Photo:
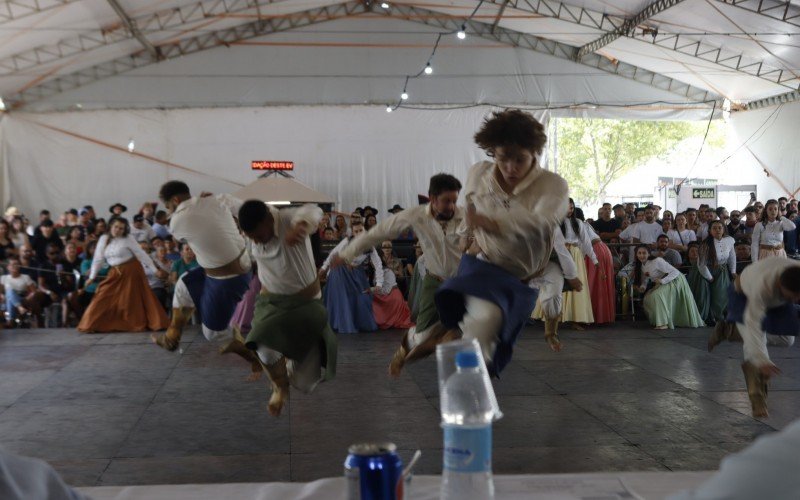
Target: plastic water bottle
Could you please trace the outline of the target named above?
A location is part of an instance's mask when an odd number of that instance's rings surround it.
[[[456,354],[456,371],[445,382],[441,396],[441,406],[442,424],[444,431],[444,460],[441,494],[441,500],[490,500],[494,498],[494,487],[491,468],[492,431],[493,408],[486,390],[479,367],[480,360],[475,352],[463,351]]]

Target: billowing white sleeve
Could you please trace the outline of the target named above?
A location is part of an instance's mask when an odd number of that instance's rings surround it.
[[[631,240],[634,235],[633,233],[635,224],[631,224],[626,228],[619,234],[619,238],[622,240]]]
[[[730,244],[729,246],[729,250],[727,262],[729,271],[730,274],[735,275],[737,270],[737,263],[735,251],[734,246],[733,239],[729,237],[726,237]]]
[[[368,249],[373,248],[385,240],[390,240],[394,239],[413,225],[410,219],[412,215],[411,210],[405,210],[382,221],[368,231],[362,233],[351,241],[340,255],[346,260],[351,260]]]
[[[239,208],[243,205],[244,201],[229,194],[224,193],[215,196],[216,200],[227,209],[229,210],[233,217],[238,219]]]
[[[592,240],[587,228],[589,226],[584,222],[580,222],[580,234],[578,235],[580,243],[581,250],[585,256],[589,257],[596,267],[598,264],[598,260],[593,248],[591,240]]]
[[[781,228],[785,231],[791,231],[795,229],[796,229],[796,225],[792,221],[785,217],[781,217]]]
[[[100,238],[96,247],[92,263],[90,272],[89,279],[94,280],[106,261],[104,254],[109,239],[108,235],[104,235],[100,237]]]
[[[666,274],[660,279],[662,284],[666,284],[670,282],[679,277],[681,273],[674,267],[668,263],[662,258],[655,258],[655,267],[661,272]]]
[[[565,245],[564,237],[559,228],[556,228],[554,232],[553,243],[554,241],[554,250],[556,254],[565,279],[569,280],[577,278],[578,274],[576,265],[571,255]]]
[[[143,251],[132,235],[128,235],[124,240],[125,246],[127,246],[136,258],[141,262],[145,269],[146,274],[151,275],[156,275],[157,269],[150,256]]]
[[[294,225],[301,222],[308,224],[312,229],[317,227],[323,215],[323,212],[321,208],[312,204],[305,204],[297,208],[287,210],[291,216],[291,224]]]
[[[757,276],[752,277],[748,276],[746,280],[744,276],[740,281],[743,293],[747,296],[747,304],[745,308],[743,320],[745,328],[740,328],[740,333],[743,339],[743,348],[744,360],[751,362],[758,367],[771,364],[767,348],[766,334],[762,328],[762,323],[766,313],[766,307],[763,295],[765,286],[771,286]]]
[[[330,263],[333,257],[340,254],[344,248],[348,245],[349,241],[346,237],[340,241],[329,254],[323,264],[321,269],[326,270],[330,267]]]
[[[753,230],[751,241],[751,260],[753,264],[758,261],[760,246],[760,237],[764,226],[761,222],[757,222]]]
[[[382,289],[384,279],[383,266],[380,258],[376,250],[373,248],[370,253],[370,259],[373,266],[375,270],[375,286]]]

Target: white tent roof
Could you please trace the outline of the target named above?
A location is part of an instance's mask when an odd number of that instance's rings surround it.
[[[256,199],[268,202],[274,202],[287,201],[295,203],[334,203],[334,200],[329,196],[311,188],[293,178],[274,175],[262,177],[232,194],[241,200]]]
[[[371,1],[289,0],[4,0],[0,8],[0,93],[8,105],[34,111],[91,108],[246,106],[313,104],[383,104],[396,102],[408,76],[423,69],[441,33],[434,60],[435,75],[410,80],[407,87],[411,97],[404,105],[440,105],[507,104],[557,107],[577,105],[682,107],[729,99],[756,107],[799,98],[800,72],[800,2],[768,0],[603,0],[440,0],[418,4],[405,0],[384,7]],[[453,35],[464,24],[469,37],[462,42]]]

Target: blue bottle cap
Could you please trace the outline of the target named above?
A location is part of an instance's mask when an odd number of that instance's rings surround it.
[[[479,361],[478,357],[476,353],[472,351],[459,351],[456,356],[456,366],[459,368],[477,368],[479,365]]]

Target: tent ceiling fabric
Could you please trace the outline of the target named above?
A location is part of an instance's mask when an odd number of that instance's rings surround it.
[[[242,200],[256,199],[268,202],[275,202],[286,201],[298,203],[334,203],[334,199],[323,193],[317,191],[292,178],[274,175],[260,178],[232,194]]]
[[[800,5],[772,0],[572,0],[484,0],[442,0],[436,3],[390,2],[390,9],[382,9],[379,2],[339,2],[328,0],[13,0],[0,4],[0,93],[10,106],[19,105],[30,110],[60,110],[80,104],[98,108],[164,106],[379,103],[398,95],[404,75],[419,72],[432,48],[437,32],[454,31],[466,21],[471,36],[463,42],[445,36],[436,54],[437,76],[450,74],[449,83],[461,88],[453,95],[435,90],[436,84],[420,83],[417,104],[522,104],[554,106],[587,102],[610,103],[597,98],[612,89],[647,87],[635,93],[644,102],[660,101],[694,103],[727,98],[735,101],[780,102],[781,96],[795,96],[800,84],[800,51],[795,41],[800,33]],[[179,78],[185,95],[190,88],[193,100],[175,101],[169,85],[140,85],[156,74],[161,84],[171,77]],[[264,92],[258,87],[305,79],[298,88],[316,92],[312,99],[295,92]],[[228,64],[232,77],[208,77],[221,51],[240,64]],[[584,89],[570,96],[546,90],[561,87],[564,75],[572,75]],[[505,70],[517,63],[517,72],[494,75],[486,69],[501,66],[495,59],[506,59]],[[248,66],[236,53],[242,51],[267,66]],[[118,101],[112,86],[127,89],[125,98]],[[512,92],[495,91],[492,87],[509,88],[518,87]],[[365,80],[364,85],[351,85],[351,80]],[[227,100],[221,104],[214,99],[220,94]]]

